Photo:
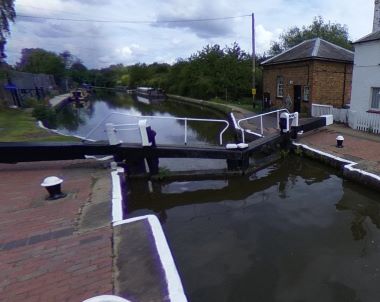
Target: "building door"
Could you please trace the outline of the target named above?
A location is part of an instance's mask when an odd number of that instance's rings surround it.
[[[299,85],[295,85],[294,88],[294,112],[301,112],[301,100],[302,96],[301,91],[301,86]]]

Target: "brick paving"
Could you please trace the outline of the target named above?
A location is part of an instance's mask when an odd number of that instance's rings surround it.
[[[5,302],[29,301],[80,301],[96,295],[112,293],[113,288],[112,275],[112,231],[110,224],[84,231],[79,230],[78,223],[81,209],[86,203],[91,202],[92,190],[94,183],[99,178],[109,177],[109,172],[97,163],[85,161],[61,161],[59,162],[25,163],[14,165],[0,164],[0,301]],[[68,194],[66,198],[55,201],[46,201],[47,192],[40,185],[44,177],[54,175],[64,179],[62,186],[63,191]]]
[[[370,172],[380,175],[380,135],[376,135],[358,131],[349,128],[343,125],[335,124],[316,132],[308,134],[303,137],[301,136],[298,142],[343,158],[357,162],[359,167]],[[344,148],[336,148],[336,138],[339,134],[344,136]]]

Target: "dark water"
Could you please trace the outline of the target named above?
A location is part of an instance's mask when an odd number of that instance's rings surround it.
[[[162,222],[166,234],[187,294],[190,301],[282,301],[286,302],[303,301],[380,301],[380,207],[378,194],[346,181],[325,166],[297,157],[289,157],[283,161],[249,177],[232,178],[227,180],[215,180],[153,184],[153,193],[149,193],[147,183],[132,182],[129,189],[128,210],[131,216],[151,212],[156,213]]]
[[[139,116],[174,117],[187,117],[217,119],[226,119],[225,115],[211,110],[207,108],[186,104],[172,100],[156,101],[147,104],[125,94],[107,94],[103,95],[94,95],[84,108],[76,108],[74,104],[70,104],[62,109],[59,113],[58,118],[58,128],[62,133],[78,135],[85,137],[98,125],[100,126],[87,138],[98,140],[107,140],[106,133],[104,132],[106,123],[123,124],[132,124],[137,123],[139,117],[132,117],[116,114],[109,115],[115,112],[126,114]],[[157,133],[156,140],[158,144],[184,144],[184,137],[185,129],[183,121],[168,119],[158,119],[152,118],[147,121]],[[226,124],[219,123],[197,122],[188,121],[188,145],[205,145],[219,144],[219,134]],[[141,142],[137,126],[124,126],[125,130],[118,132],[118,137],[125,142]],[[232,131],[227,131],[223,138],[223,145],[234,140]]]
[[[335,171],[314,162],[296,157],[288,157],[283,161],[251,176],[217,180],[159,183],[149,184],[143,181],[133,181],[128,184],[129,191],[127,209],[130,217],[153,212],[160,218],[174,256],[189,301],[255,301],[259,302],[342,301],[380,301],[380,200],[378,194],[342,179]],[[95,97],[87,108],[79,109],[66,106],[59,118],[61,132],[84,136],[110,112],[115,111],[141,115],[178,116],[189,116],[203,118],[226,118],[212,111],[171,101],[152,104],[145,104],[122,95]],[[156,123],[151,121],[152,126],[157,132],[157,143],[182,143],[184,128],[181,122]],[[219,127],[214,125],[190,124],[190,144],[217,144]],[[224,161],[183,159],[177,160],[161,160],[160,164],[174,170],[204,168],[218,168],[224,165]],[[128,123],[124,117],[112,116],[107,122]],[[124,140],[139,140],[134,131],[128,131]],[[102,128],[91,136],[95,139],[106,139]],[[227,139],[233,140],[232,134]]]
[[[186,104],[172,100],[158,101],[148,103],[142,102],[125,94],[97,94],[92,97],[85,107],[81,108],[76,108],[73,103],[65,107],[58,113],[58,130],[62,133],[70,135],[75,135],[96,140],[107,140],[105,129],[105,123],[124,124],[130,124],[137,123],[138,118],[125,116],[111,113],[115,112],[141,116],[176,117],[186,117],[216,119],[226,119],[225,115],[203,107]],[[219,133],[226,125],[221,123],[197,122],[188,121],[188,141],[187,145],[191,146],[200,145],[219,145]],[[148,122],[156,133],[156,140],[157,144],[180,144],[184,145],[184,135],[185,131],[184,122],[176,120],[148,119]],[[216,168],[226,168],[226,164],[225,160],[186,159],[160,159],[160,168],[167,168],[171,170],[200,170]],[[119,139],[125,142],[140,143],[141,141],[137,126],[124,126],[125,130],[116,132]],[[231,127],[223,136],[223,144],[236,141]],[[94,132],[90,132],[95,128]]]

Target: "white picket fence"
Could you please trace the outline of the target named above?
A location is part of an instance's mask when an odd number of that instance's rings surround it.
[[[352,128],[363,131],[379,134],[380,132],[380,115],[378,114],[363,112],[355,112],[351,111],[353,118],[349,117],[352,121],[350,121],[350,125],[351,123],[352,122],[353,126]]]
[[[332,109],[334,120],[335,121],[342,123],[348,124],[349,122],[348,115],[349,117],[349,109],[344,109],[334,108]]]
[[[329,105],[313,104],[312,105],[312,109],[311,113],[312,117],[318,117],[322,115],[332,115],[333,113],[333,106]]]
[[[380,134],[380,114],[353,111],[349,109],[345,109],[333,108],[332,106],[328,105],[312,104],[312,117],[318,117],[327,114],[333,114],[334,121],[347,124],[353,129],[373,133]]]

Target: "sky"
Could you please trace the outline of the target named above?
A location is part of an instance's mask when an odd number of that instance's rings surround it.
[[[41,48],[58,53],[68,50],[90,68],[100,68],[119,63],[126,64],[164,62],[172,64],[180,58],[185,59],[208,44],[231,45],[236,41],[247,53],[252,51],[251,14],[255,13],[255,26],[256,52],[261,54],[269,49],[271,41],[276,40],[282,32],[293,26],[309,25],[315,16],[322,16],[324,20],[347,25],[351,40],[357,40],[372,31],[374,0],[241,0],[237,1],[225,0],[94,0],[16,0],[15,4],[16,12],[19,16],[11,27],[11,35],[6,46],[7,62],[13,65],[20,59],[20,51],[24,48]],[[230,19],[194,22],[165,22],[176,20],[193,20],[234,17]],[[26,16],[61,19],[62,20],[31,18]],[[94,22],[95,20],[112,21],[119,21],[118,23],[108,22]],[[75,20],[90,20],[80,22]]]

